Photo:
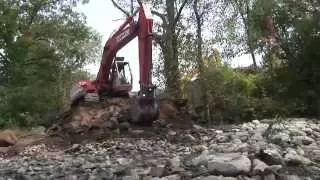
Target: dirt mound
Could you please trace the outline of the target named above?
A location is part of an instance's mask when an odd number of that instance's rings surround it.
[[[157,128],[155,129],[151,127],[138,127],[130,123],[131,106],[133,102],[133,99],[127,98],[111,98],[101,102],[86,103],[73,108],[59,116],[56,123],[52,127],[48,129],[47,134],[51,136],[59,137],[64,140],[68,139],[72,145],[72,143],[78,143],[84,141],[84,140],[89,141],[103,139],[121,135],[127,135],[131,136],[136,135],[139,130],[141,130],[154,136],[154,132],[157,132]],[[192,127],[192,123],[191,116],[185,103],[180,103],[167,99],[159,99],[160,114],[159,121],[155,122],[158,126],[165,127],[169,127],[172,129],[187,129]],[[144,136],[148,136],[146,133]]]

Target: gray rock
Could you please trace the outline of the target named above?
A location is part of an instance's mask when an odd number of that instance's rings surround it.
[[[209,141],[211,139],[207,136],[202,136],[201,139],[203,141]]]
[[[236,132],[235,135],[236,136],[243,142],[246,142],[248,139],[249,135],[247,131],[239,131],[241,132]]]
[[[242,124],[241,128],[242,130],[253,131],[255,129],[255,125],[254,124],[249,122],[250,123],[246,123]]]
[[[315,140],[307,136],[294,136],[293,138],[293,142],[299,145],[309,145],[313,143],[314,141]]]
[[[182,178],[178,175],[171,175],[169,176],[167,176],[160,179],[162,180],[179,180]]]
[[[202,127],[202,126],[194,124],[193,127],[194,129],[199,130],[204,130],[206,129]]]
[[[229,141],[230,140],[228,136],[221,134],[223,135],[217,135],[217,137],[216,138],[218,143],[225,143]]]
[[[251,166],[251,161],[246,157],[238,153],[230,153],[226,154],[217,154],[213,156],[211,160],[209,160],[208,165],[208,172],[226,176],[235,176],[241,173],[245,173],[243,174],[249,173]]]
[[[261,151],[260,152],[259,157],[262,157],[264,162],[265,162],[269,165],[279,165],[283,164],[283,161],[282,156],[279,151],[278,149],[272,149],[269,148],[265,149]]]
[[[232,177],[217,176],[209,176],[205,177],[201,177],[193,178],[193,180],[238,180],[236,178]]]
[[[120,179],[125,180],[139,180],[139,177],[135,176],[124,176]]]
[[[193,159],[192,160],[191,162],[193,166],[206,165],[207,165],[208,161],[208,160],[213,156],[209,155],[209,151],[207,150],[204,151],[198,156]]]
[[[118,158],[117,161],[119,164],[124,166],[129,165],[132,161],[132,159],[122,158]]]
[[[262,141],[264,141],[264,139],[261,133],[254,133],[253,136],[250,137],[250,139],[257,142]]]
[[[282,169],[282,165],[272,165],[270,166],[266,168],[265,167],[265,171],[271,172],[272,173],[277,174],[280,169]]]
[[[151,175],[153,177],[162,177],[164,175],[165,171],[165,166],[159,166],[155,167],[152,167],[149,173],[149,175]]]
[[[175,136],[177,133],[175,131],[169,130],[168,135],[173,136]]]
[[[282,146],[287,146],[290,142],[291,138],[290,140],[289,132],[285,131],[281,131],[281,132],[276,133],[273,135],[271,135],[270,140],[275,144]]]
[[[167,126],[167,123],[164,119],[160,119],[155,121],[152,123],[156,126],[161,127],[163,128]]]
[[[260,124],[260,121],[258,120],[253,120],[252,123],[257,126],[258,125]]]
[[[267,174],[269,175],[265,175],[263,179],[266,180],[276,180],[276,178],[274,174]]]
[[[301,178],[297,177],[299,176],[293,175],[281,175],[280,178],[282,180],[301,180]]]
[[[131,133],[136,134],[143,134],[144,132],[144,130],[132,130]]]
[[[294,149],[290,148],[289,148],[285,151],[287,151],[284,157],[285,162],[288,164],[294,164],[298,165],[301,164],[308,165],[312,162],[310,160],[298,154]]]
[[[180,157],[177,156],[171,159],[170,160],[170,164],[172,168],[177,168],[181,166],[181,162]]]
[[[289,135],[290,133],[290,136],[304,136],[308,135],[304,132],[295,128],[293,128],[288,131],[290,131]]]
[[[223,131],[221,130],[215,130],[215,133],[218,134],[223,134]]]
[[[37,126],[39,127],[35,127],[31,129],[31,133],[39,135],[46,135],[45,131],[46,133],[46,128],[42,126]]]
[[[130,129],[131,125],[127,122],[123,122],[119,124],[119,129],[123,131],[128,131]]]
[[[107,121],[105,123],[107,124],[105,126],[110,129],[116,129],[118,127],[119,123],[117,119],[118,118],[112,117]]]
[[[253,163],[253,173],[255,174],[259,174],[264,172],[267,167],[268,169],[268,165],[258,159],[254,159],[252,163]]]
[[[313,150],[311,153],[311,159],[317,162],[320,162],[320,149],[316,149],[318,150]]]

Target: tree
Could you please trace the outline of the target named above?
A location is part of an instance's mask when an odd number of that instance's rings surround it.
[[[0,39],[0,78],[1,80],[0,85],[3,96],[1,96],[0,111],[3,112],[3,117],[14,118],[23,124],[25,118],[19,115],[27,112],[32,116],[40,115],[41,116],[48,112],[61,109],[68,104],[68,90],[71,85],[71,74],[77,71],[86,64],[96,59],[100,45],[100,36],[94,31],[86,25],[85,17],[72,9],[81,1],[71,1],[65,2],[53,0],[20,1],[18,0],[0,0],[0,12],[1,16]]]
[[[202,47],[203,45],[202,29],[204,21],[204,18],[208,13],[210,9],[211,11],[210,7],[212,7],[213,2],[209,2],[205,0],[194,0],[193,3],[193,11],[195,15],[196,27],[196,47],[197,45],[196,55],[198,71],[199,78],[200,84],[202,91],[201,99],[203,103],[204,117],[203,117],[207,122],[210,116],[210,112],[208,107],[207,96],[207,90],[204,75],[203,77],[204,67],[204,61],[202,53],[203,51]]]
[[[166,89],[169,94],[173,97],[181,98],[181,92],[179,66],[178,38],[179,34],[178,28],[178,24],[182,14],[182,12],[189,0],[178,1],[180,0],[154,0],[151,1],[153,9],[151,12],[156,16],[160,18],[162,22],[159,28],[159,32],[156,34],[154,34],[155,40],[161,48],[164,60],[164,73],[166,81]],[[126,15],[128,16],[131,12],[126,11],[124,7],[128,7],[129,2],[118,1],[112,0],[112,3]],[[155,9],[160,10],[156,11]],[[141,3],[140,1],[137,2]]]
[[[255,54],[255,49],[254,34],[252,26],[252,15],[251,17],[252,9],[252,4],[256,3],[255,2],[255,0],[231,0],[231,3],[236,13],[238,13],[242,22],[244,26],[245,34],[246,44],[248,48],[248,51],[251,55],[253,62],[254,67],[255,67],[256,69],[257,65]]]

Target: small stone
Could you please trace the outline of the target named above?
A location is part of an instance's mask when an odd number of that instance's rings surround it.
[[[240,132],[240,129],[236,128],[231,129],[232,132]]]
[[[92,163],[88,162],[86,162],[83,166],[82,164],[82,168],[87,169],[91,169],[96,168],[96,165]]]
[[[218,134],[222,134],[224,132],[221,130],[215,130],[215,133]]]
[[[27,171],[26,170],[24,167],[20,167],[17,171],[18,173],[23,174]]]
[[[300,130],[293,128],[294,129],[290,129],[290,136],[305,136],[308,135],[304,132]]]
[[[290,137],[288,132],[284,131],[283,131],[281,132],[280,132],[272,136],[270,137],[272,138],[270,138],[273,143],[281,146],[285,146],[288,145],[289,141],[290,143]]]
[[[139,177],[133,176],[124,176],[120,179],[125,180],[139,180]]]
[[[282,165],[271,165],[273,166],[266,167],[265,170],[266,171],[276,174],[277,174],[280,169],[282,169]]]
[[[207,136],[202,136],[201,139],[203,141],[209,141],[211,139]]]
[[[266,180],[276,180],[276,178],[274,174],[267,174],[269,175],[265,175],[263,179]]]
[[[233,138],[232,143],[237,144],[241,144],[243,142],[239,139],[234,139]]]
[[[66,178],[66,180],[77,180],[77,176],[75,175],[68,175]]]
[[[191,135],[192,134],[189,134],[185,135],[186,140],[192,142],[196,141],[196,138]]]
[[[209,162],[207,161],[213,156],[210,156],[208,150],[204,150],[199,156],[193,159],[192,160],[192,165],[197,166],[201,165],[205,165]]]
[[[320,150],[313,150],[311,153],[311,157],[314,161],[319,162],[320,162]]]
[[[128,131],[130,128],[130,124],[127,122],[123,122],[119,124],[119,129],[123,131]]]
[[[174,157],[174,158],[170,160],[170,163],[173,168],[176,168],[181,166],[181,161],[179,157]]]
[[[297,177],[299,176],[293,175],[281,175],[280,178],[282,180],[301,180],[301,178]]]
[[[175,136],[177,133],[175,131],[169,130],[168,135],[173,136]]]
[[[254,174],[258,174],[263,173],[268,166],[268,165],[258,159],[254,159],[253,162],[253,172]]]
[[[152,124],[159,126],[159,127],[163,127],[163,128],[167,126],[167,122],[163,119],[161,119],[154,121],[154,123]]]
[[[72,147],[64,151],[67,153],[70,153],[75,152],[81,150],[81,145],[79,144],[73,144]]]
[[[268,148],[266,149],[265,149],[259,152],[261,153],[258,155],[264,159],[261,159],[269,165],[278,165],[283,163],[283,160],[281,155],[277,149],[272,149]]]
[[[260,123],[260,121],[258,120],[253,120],[252,123],[256,125],[259,125]]]
[[[117,119],[118,118],[112,117],[106,122],[106,127],[110,129],[116,129],[118,127],[119,123]]]
[[[117,161],[119,164],[124,166],[129,164],[133,161],[131,159],[123,158],[118,158]]]
[[[171,175],[169,176],[167,176],[160,179],[162,180],[181,180],[181,177],[178,175]]]
[[[37,126],[39,127],[35,127],[31,129],[31,132],[38,135],[46,135],[45,130],[46,132],[46,128],[42,126]]]
[[[209,176],[205,177],[201,176],[201,177],[194,178],[191,180],[237,180],[237,178],[231,177],[216,176]]]
[[[305,128],[302,130],[308,134],[306,135],[311,135],[313,131],[311,128]]]
[[[194,129],[199,130],[204,130],[204,128],[199,125],[194,124],[193,127]]]
[[[41,171],[42,169],[43,168],[37,166],[32,169],[36,171]]]
[[[152,167],[149,173],[149,175],[151,175],[153,177],[162,177],[164,175],[165,171],[165,167],[163,166],[158,166],[156,167]]]
[[[140,134],[144,133],[144,130],[132,130],[131,133],[136,134]]]
[[[235,135],[243,142],[247,142],[247,141],[249,137],[249,136],[248,132],[244,131],[246,132],[239,131],[241,132],[236,132]]]
[[[224,135],[218,135],[216,138],[218,143],[225,143],[229,141],[229,137]]]

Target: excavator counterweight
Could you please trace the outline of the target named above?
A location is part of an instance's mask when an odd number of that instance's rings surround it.
[[[91,81],[87,80],[79,81],[73,90],[72,88],[71,101],[72,106],[79,105],[79,102],[84,101],[88,101],[88,97],[92,97],[92,93],[100,101],[106,98],[117,97],[129,97],[129,92],[132,91],[132,86],[133,78],[129,62],[125,61],[123,57],[116,57],[117,52],[136,37],[138,37],[139,49],[139,67],[140,89],[132,105],[131,114],[132,112],[131,122],[139,124],[150,124],[159,117],[159,107],[155,95],[155,87],[152,82],[152,42],[153,38],[152,33],[153,21],[150,9],[146,3],[141,3],[137,12],[139,13],[139,17],[137,21],[134,20],[134,15],[127,17],[126,21],[122,24],[118,30],[110,36],[104,47],[101,64],[95,81]]]

